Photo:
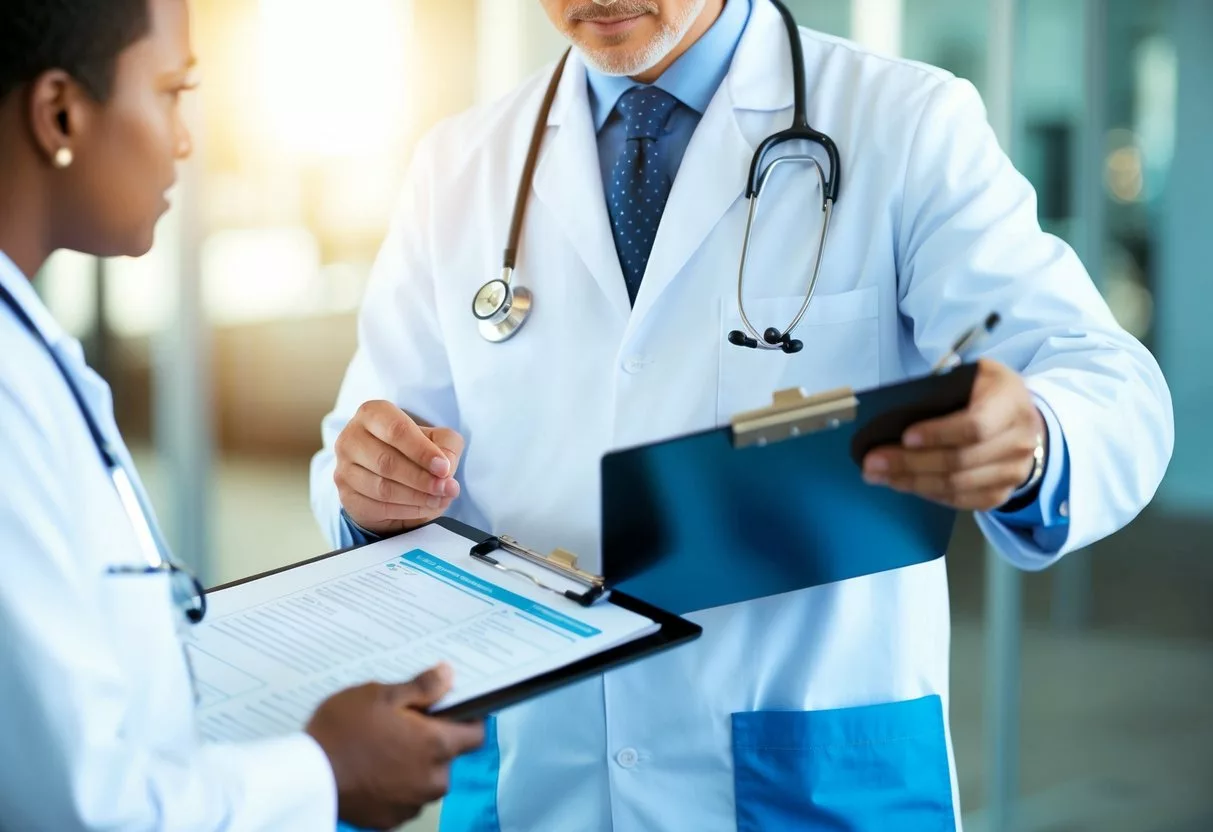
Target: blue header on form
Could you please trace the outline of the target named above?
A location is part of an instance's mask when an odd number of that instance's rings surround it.
[[[414,550],[402,556],[403,561],[419,567],[434,575],[448,579],[499,602],[508,604],[532,616],[583,638],[587,638],[601,634],[600,630],[543,605],[480,579],[422,550]]]

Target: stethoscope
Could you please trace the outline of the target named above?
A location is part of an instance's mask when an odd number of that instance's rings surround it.
[[[770,0],[782,16],[789,37],[795,96],[793,121],[790,128],[767,137],[759,146],[752,160],[746,190],[749,207],[738,275],[738,307],[744,330],[731,330],[726,339],[736,346],[796,353],[803,349],[803,343],[791,336],[808,309],[814,294],[822,262],[833,208],[838,196],[841,171],[838,149],[828,136],[812,128],[807,121],[807,97],[803,51],[796,22],[791,13],[779,0]],[[808,164],[816,171],[821,186],[823,221],[813,270],[802,305],[794,318],[782,329],[770,326],[760,334],[745,313],[743,289],[751,246],[751,237],[763,190],[772,172],[784,164]],[[532,186],[538,156],[550,112],[569,54],[567,50],[559,61],[547,88],[533,131],[526,160],[515,199],[511,224],[500,277],[486,282],[475,295],[472,308],[481,335],[490,342],[499,343],[508,340],[523,326],[533,308],[533,295],[527,288],[515,285],[513,281],[522,223]],[[782,156],[766,165],[766,157],[776,147],[789,141],[808,141],[819,145],[826,153],[831,168],[828,176],[817,158],[808,154]],[[614,1],[594,0],[602,6]]]
[[[132,576],[162,574],[168,575],[174,604],[191,624],[201,623],[206,613],[206,594],[201,584],[193,574],[173,560],[159,540],[148,511],[143,505],[117,451],[104,437],[70,372],[22,307],[4,286],[0,284],[0,300],[10,309],[17,319],[43,347],[53,360],[73,397],[124,509],[133,527],[145,560],[141,563],[117,564],[107,567],[106,574],[114,576]]]

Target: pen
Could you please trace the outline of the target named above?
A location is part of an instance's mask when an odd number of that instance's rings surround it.
[[[942,357],[932,368],[932,374],[939,374],[952,369],[963,361],[963,355],[971,350],[991,332],[1000,323],[1000,315],[992,311],[981,323],[973,326],[960,336],[949,352]]]

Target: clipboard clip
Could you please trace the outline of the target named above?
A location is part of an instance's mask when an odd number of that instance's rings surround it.
[[[576,554],[558,548],[547,556],[523,546],[515,539],[506,535],[492,537],[471,547],[470,556],[501,571],[511,573],[526,579],[543,589],[551,591],[585,606],[590,606],[603,596],[606,590],[604,578],[579,569]],[[534,574],[502,563],[491,554],[496,551],[504,551],[563,577],[585,588],[582,592],[563,590],[545,583]]]
[[[761,446],[820,431],[834,429],[846,422],[855,421],[859,402],[852,388],[845,387],[809,396],[800,388],[790,388],[774,392],[772,406],[738,413],[731,419],[733,448]]]

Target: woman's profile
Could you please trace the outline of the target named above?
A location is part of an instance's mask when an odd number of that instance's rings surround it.
[[[177,630],[202,614],[200,597],[168,552],[114,421],[109,387],[86,364],[79,344],[60,327],[29,282],[55,250],[68,249],[99,256],[139,256],[149,250],[179,163],[192,147],[178,102],[194,84],[187,0],[6,0],[0,7],[0,635],[0,826],[16,830],[286,829],[332,830],[338,819],[373,828],[396,826],[445,793],[449,761],[482,742],[481,726],[451,724],[422,715],[450,686],[449,673],[440,667],[402,685],[364,685],[335,694],[295,733],[253,743],[203,743],[194,734],[192,685]]]

